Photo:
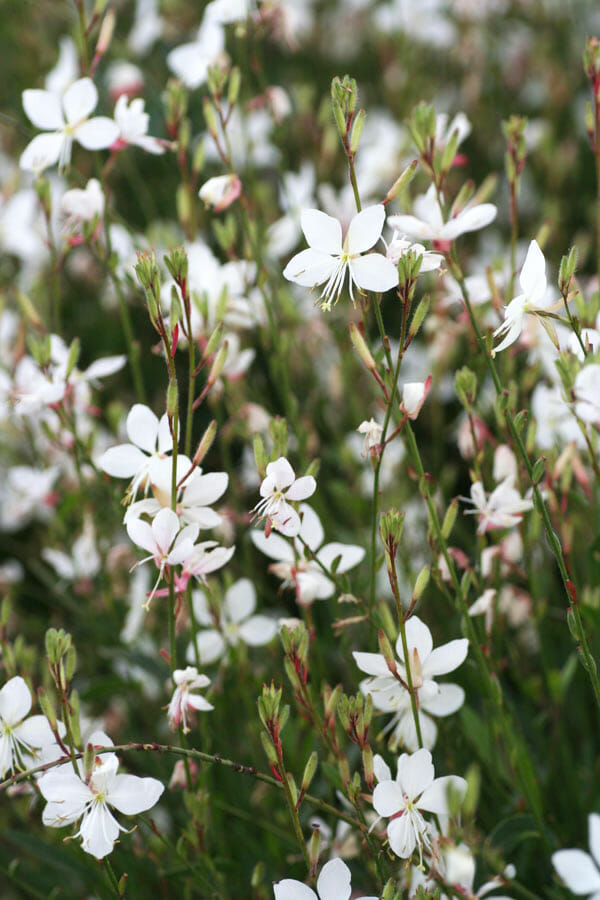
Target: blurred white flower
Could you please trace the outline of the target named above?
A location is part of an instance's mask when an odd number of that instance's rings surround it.
[[[97,150],[109,147],[118,137],[118,127],[112,119],[104,116],[89,118],[98,103],[97,90],[91,78],[82,78],[73,83],[62,96],[45,90],[24,90],[23,95],[23,108],[32,123],[47,133],[36,136],[23,151],[20,160],[20,167],[25,170],[39,172],[58,162],[61,169],[70,163],[72,143],[76,141],[89,150]]]
[[[368,421],[363,421],[356,430],[360,433],[364,435],[363,454],[364,458],[374,455],[378,455],[380,446],[383,427],[372,418]]]
[[[387,247],[386,255],[388,259],[392,261],[394,265],[398,265],[401,257],[410,252],[417,256],[422,256],[419,274],[425,273],[439,269],[444,261],[443,255],[429,251],[421,244],[414,242],[407,238],[403,237],[395,230]]]
[[[212,207],[216,213],[225,209],[229,206],[240,196],[242,187],[241,182],[238,176],[234,174],[229,174],[210,178],[203,184],[199,191],[199,196],[206,206]]]
[[[517,341],[524,327],[526,315],[544,309],[543,302],[547,287],[544,255],[534,239],[530,244],[519,278],[522,293],[515,297],[505,308],[503,323],[494,332],[494,337],[504,336],[503,340],[493,349],[493,354],[505,349]]]
[[[556,851],[552,856],[552,864],[560,877],[570,891],[579,896],[589,895],[588,900],[596,900],[600,894],[600,815],[593,813],[588,816],[588,826],[590,854],[578,849],[568,849]]]
[[[165,151],[165,142],[157,138],[148,135],[149,121],[149,114],[145,112],[145,101],[141,98],[132,99],[129,103],[126,95],[122,94],[118,99],[115,106],[114,116],[119,132],[114,149],[120,149],[129,145],[135,145],[154,155],[162,155]]]
[[[178,669],[173,672],[173,681],[176,686],[169,704],[168,715],[169,724],[173,730],[178,729],[181,723],[184,734],[189,733],[188,715],[189,711],[209,711],[214,709],[213,705],[206,700],[203,696],[193,691],[208,687],[211,681],[205,674],[199,674],[195,667],[189,666],[185,670]]]
[[[432,383],[432,377],[429,375],[425,382],[406,383],[403,387],[402,400],[400,407],[401,410],[411,421],[416,419],[430,391]]]
[[[476,482],[471,485],[471,498],[460,497],[463,501],[473,504],[474,508],[464,512],[468,514],[473,514],[479,517],[477,533],[482,534],[489,530],[509,528],[517,524],[521,521],[523,513],[533,508],[533,503],[531,499],[523,499],[519,493],[514,487],[514,478],[510,476],[500,483],[490,495],[486,497],[486,493],[481,482]]]
[[[388,217],[387,225],[417,240],[427,240],[441,242],[453,241],[463,234],[484,228],[496,218],[497,210],[496,206],[490,203],[468,205],[445,223],[433,184],[425,194],[417,197],[413,204],[414,215],[401,214]]]
[[[592,424],[600,424],[600,364],[593,363],[586,366],[577,374],[574,385],[574,392],[576,400],[575,409],[577,416],[585,422]]]

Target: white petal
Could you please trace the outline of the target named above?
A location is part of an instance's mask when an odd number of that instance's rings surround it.
[[[378,782],[385,781],[391,781],[392,777],[391,770],[380,754],[376,754],[373,758],[373,767],[375,776]]]
[[[4,685],[0,691],[0,718],[9,726],[14,726],[24,718],[29,713],[32,703],[32,699],[30,691],[24,679],[20,676],[15,676]]]
[[[432,784],[435,774],[431,753],[426,749],[421,749],[410,755],[403,753],[398,762],[398,779],[406,795],[413,801],[417,798]]]
[[[394,815],[405,808],[405,804],[403,792],[401,786],[395,781],[383,781],[376,785],[373,795],[373,807],[380,816],[388,817]]]
[[[28,171],[39,172],[53,165],[58,161],[65,138],[61,133],[49,133],[36,136],[27,146],[21,155],[19,165],[22,170]]]
[[[268,464],[266,470],[266,475],[273,479],[277,490],[282,490],[288,487],[294,482],[295,476],[294,471],[289,462],[285,457],[279,457],[277,460]]]
[[[89,812],[84,815],[79,832],[82,838],[82,849],[101,860],[111,852],[118,837],[120,829],[116,820],[104,803],[95,804]]]
[[[352,279],[360,289],[378,292],[384,292],[398,286],[398,269],[391,261],[381,254],[377,253],[371,253],[351,260],[349,265]]]
[[[157,552],[157,545],[151,525],[143,520],[137,518],[133,518],[127,521],[126,526],[127,532],[133,543],[144,549],[149,553],[153,555]]]
[[[273,527],[288,537],[293,537],[297,536],[300,530],[300,518],[297,512],[288,504],[283,502],[280,507],[278,515],[272,517],[272,521]]]
[[[85,149],[92,150],[97,150],[110,147],[119,137],[120,132],[118,126],[112,119],[103,116],[90,119],[79,126],[74,133],[74,137]]]
[[[158,425],[158,449],[160,453],[165,453],[171,451],[173,448],[173,439],[170,430],[168,416],[165,412],[161,418]],[[178,439],[179,437],[180,427],[178,422]]]
[[[51,771],[44,775],[38,780],[37,784],[43,796],[47,801],[56,803],[65,802],[71,804],[80,804],[81,810],[93,796],[92,790],[66,765],[60,767],[60,771]]]
[[[197,590],[192,592],[192,596],[194,615],[197,622],[198,623],[205,626],[212,626],[213,620],[207,598],[203,591]]]
[[[188,485],[185,490],[184,501],[187,506],[209,506],[218,500],[223,494],[227,488],[229,476],[224,472],[215,472],[195,477]]]
[[[405,234],[412,238],[423,240],[429,240],[437,238],[437,232],[430,224],[412,215],[403,214],[405,215],[390,216],[387,221],[388,225],[403,234]]]
[[[253,530],[250,534],[251,539],[255,546],[268,557],[277,561],[290,562],[294,562],[294,553],[291,544],[273,532],[267,538],[263,530]]]
[[[114,477],[123,478],[131,478],[144,468],[148,461],[148,459],[137,447],[131,444],[123,444],[110,448],[104,452],[100,458],[98,464],[101,469],[108,474]]]
[[[411,819],[405,814],[399,818],[394,820],[388,824],[387,832],[390,846],[396,855],[403,859],[408,859],[412,854],[416,845],[416,840],[415,831]]]
[[[275,621],[267,616],[263,615],[257,615],[250,618],[239,626],[239,635],[243,642],[251,646],[261,646],[271,641],[277,632],[277,625]]]
[[[333,255],[341,254],[342,246],[342,229],[338,220],[316,209],[302,210],[301,217],[301,226],[309,247],[322,253]]]
[[[108,802],[121,812],[127,815],[134,815],[152,808],[158,801],[164,790],[163,784],[157,779],[150,777],[141,777],[125,774],[118,774],[115,779],[107,797]]]
[[[180,529],[180,523],[177,515],[171,508],[162,508],[152,522],[152,531],[158,547],[164,552],[168,551],[175,538]]]
[[[159,422],[157,417],[150,408],[142,404],[135,404],[131,409],[127,417],[126,426],[127,433],[130,441],[138,447],[150,454],[155,453],[159,428]]]
[[[63,105],[67,122],[71,125],[75,125],[88,117],[95,108],[98,101],[98,97],[97,90],[93,82],[90,78],[82,78],[73,83],[67,90],[63,97]]]
[[[317,889],[320,900],[349,900],[351,893],[351,874],[347,865],[339,858],[335,858],[326,863],[323,867],[317,881]]]
[[[44,715],[35,715],[29,717],[19,725],[13,728],[13,732],[19,740],[23,741],[33,748],[39,750],[44,748],[53,743],[55,739],[47,719]]]
[[[247,578],[242,578],[237,581],[227,590],[224,600],[224,610],[227,618],[234,623],[240,623],[249,617],[255,609],[256,603],[256,595],[253,583]]]
[[[495,205],[488,203],[484,203],[463,211],[457,216],[444,225],[440,232],[440,239],[452,240],[465,233],[475,231],[487,226],[496,218],[497,213],[497,209]]]
[[[295,481],[287,491],[285,497],[291,501],[299,501],[304,500],[311,496],[315,491],[317,486],[314,477],[310,476],[304,476],[295,480]]]
[[[104,357],[95,361],[85,370],[84,375],[86,380],[93,380],[106,377],[115,373],[123,368],[127,361],[127,357],[123,355],[114,355],[116,356]]]
[[[532,240],[529,246],[525,261],[522,268],[519,278],[520,285],[523,291],[528,297],[537,292],[538,288],[543,284],[542,295],[545,291],[546,287],[546,265],[544,255],[536,241]]]
[[[187,699],[187,707],[200,711],[209,711],[214,709],[214,706],[201,695],[193,694],[189,693]]]
[[[600,890],[600,873],[596,867],[590,855],[578,849],[566,849],[555,852],[552,856],[552,862],[558,874],[572,892],[578,895],[586,895]]]
[[[339,561],[336,572],[342,574],[359,564],[365,556],[365,549],[357,545],[348,545],[336,542],[332,542],[323,547],[317,554],[317,558],[329,569],[335,558],[339,558]]]
[[[71,580],[75,577],[75,571],[72,559],[66,553],[50,548],[43,548],[40,556],[54,568],[59,577]]]
[[[312,288],[328,280],[338,265],[338,260],[330,255],[314,249],[307,249],[295,255],[288,263],[283,272],[285,278],[304,287]]]
[[[418,802],[419,809],[446,816],[449,812],[448,803],[448,796],[450,791],[460,796],[461,801],[465,794],[467,787],[466,781],[462,778],[453,775],[436,778],[433,782],[430,787],[425,790]]]
[[[468,649],[468,639],[456,639],[434,649],[423,663],[423,674],[425,678],[430,678],[453,671],[463,663],[467,655]]]
[[[385,208],[381,203],[364,209],[353,217],[347,232],[346,242],[348,253],[352,255],[368,251],[380,239],[385,217]]]
[[[450,683],[439,684],[438,693],[430,699],[421,701],[421,708],[430,715],[439,716],[447,716],[457,711],[464,704],[465,694],[463,688],[458,685]]]
[[[304,884],[294,879],[285,879],[273,885],[274,895],[275,900],[319,900],[313,890]]]
[[[58,828],[71,824],[80,818],[84,810],[84,804],[78,801],[72,802],[63,800],[61,801],[54,801],[46,803],[42,815],[42,822],[45,826]]]
[[[319,518],[316,512],[307,504],[302,504],[300,508],[300,513],[302,517],[302,522],[299,537],[308,545],[311,550],[316,551],[323,541],[324,537],[324,532]],[[299,550],[301,553],[301,546]]]
[[[354,651],[352,655],[359,669],[369,675],[380,677],[391,677],[391,674],[383,656],[379,653],[363,652]]]
[[[22,98],[24,111],[32,123],[41,130],[56,131],[63,129],[64,122],[59,95],[43,90],[24,90]]]
[[[413,650],[417,650],[421,664],[424,665],[432,650],[433,645],[433,641],[431,633],[427,625],[426,626],[418,616],[414,615],[406,622],[406,636],[409,653],[412,655]],[[399,636],[396,645],[396,651],[398,656],[403,660],[403,650],[401,638]]]
[[[225,643],[220,633],[214,629],[209,629],[199,632],[196,638],[196,644],[201,665],[210,665],[221,657],[225,650]],[[195,662],[195,654],[193,644],[190,644],[186,653],[186,659],[191,663]]]

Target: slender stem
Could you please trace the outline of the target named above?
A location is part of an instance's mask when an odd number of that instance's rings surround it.
[[[115,873],[109,860],[108,857],[104,857],[103,862],[111,887],[115,894],[115,896],[121,900],[121,893],[119,888],[119,884]]]
[[[560,541],[553,527],[545,501],[533,476],[533,467],[518,429],[511,413],[507,408],[504,413],[514,443],[525,466],[532,485],[535,505],[542,520],[547,540],[558,566],[566,595],[576,621],[585,668],[590,678],[596,702],[600,708],[600,684],[595,662],[590,651],[583,620],[579,609],[576,589],[569,575]],[[458,263],[455,250],[448,258],[453,274],[459,284],[463,298],[476,339],[493,381],[497,395],[502,396],[504,392],[494,361],[488,351],[474,314],[462,271]]]

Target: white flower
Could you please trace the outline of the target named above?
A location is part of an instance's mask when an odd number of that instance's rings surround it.
[[[301,226],[300,222],[302,209],[311,208],[315,205],[314,195],[315,185],[315,175],[314,166],[308,162],[304,162],[298,173],[288,172],[283,174],[279,193],[280,205],[285,214],[269,226],[266,236],[269,254],[275,256],[284,256],[291,252],[297,244],[301,235]]]
[[[487,588],[469,608],[468,612],[469,616],[473,617],[479,615],[485,615],[485,625],[486,633],[490,633],[492,628],[494,613],[494,603],[497,593],[496,589]],[[498,548],[492,548],[495,550]]]
[[[163,508],[157,514],[153,520],[151,525],[140,518],[134,518],[127,522],[127,531],[130,538],[135,544],[148,551],[150,555],[142,560],[138,564],[142,564],[152,559],[159,570],[156,584],[146,604],[148,606],[155,592],[166,566],[174,566],[182,563],[189,558],[194,549],[194,543],[198,536],[199,528],[197,524],[187,525],[182,530],[177,514],[169,508]]]
[[[347,270],[349,274],[349,289],[351,298],[354,303],[353,284],[363,291],[384,292],[398,285],[398,273],[393,263],[380,253],[365,253],[379,241],[385,218],[385,208],[380,204],[365,209],[352,218],[345,238],[342,243],[342,229],[339,221],[316,209],[304,210],[301,215],[301,225],[309,247],[292,258],[283,272],[285,278],[302,286],[311,288],[326,283],[320,296],[322,308],[329,309],[338,300],[344,285]]]
[[[300,539],[304,541],[322,565],[328,570],[338,558],[336,573],[341,575],[360,563],[366,554],[363,547],[332,542],[322,546],[324,535],[323,529],[317,514],[306,504],[301,504],[302,521],[297,540],[290,542],[272,532],[267,538],[262,531],[255,530],[251,532],[251,539],[257,548],[276,562],[269,569],[284,581],[284,586],[294,587],[298,603],[309,606],[315,599],[325,599],[335,594],[336,586],[314,559],[307,560],[304,555],[304,548]]]
[[[432,377],[429,375],[425,382],[406,383],[403,387],[402,401],[400,407],[401,410],[409,419],[414,420],[417,418],[422,406],[430,391],[432,383]]]
[[[189,88],[193,89],[198,87],[207,80],[209,66],[214,64],[225,45],[225,37],[222,25],[205,17],[194,42],[181,45],[172,50],[167,57],[167,64],[173,73]]]
[[[201,529],[214,528],[221,524],[222,520],[221,516],[209,507],[220,498],[227,488],[228,482],[228,473],[220,472],[202,474],[202,469],[197,466],[177,491],[176,513],[185,524],[197,524]],[[125,525],[130,520],[144,514],[154,517],[162,508],[170,507],[171,499],[171,468],[172,464],[169,459],[169,466],[154,467],[152,486],[154,497],[135,502],[128,507],[124,519]]]
[[[578,849],[571,849],[559,850],[552,855],[552,862],[555,869],[570,891],[579,896],[588,895],[588,900],[599,900],[600,896],[600,815],[593,813],[588,816],[588,827],[590,854]]]
[[[234,174],[229,174],[210,178],[203,184],[199,191],[199,196],[206,206],[212,206],[215,212],[219,212],[231,205],[241,194],[241,182],[238,176]]]
[[[574,392],[576,400],[575,407],[576,415],[585,422],[593,424],[600,423],[600,364],[593,363],[583,367],[576,377],[574,385]]]
[[[482,534],[488,530],[512,527],[521,521],[523,513],[533,508],[533,503],[531,499],[522,499],[519,493],[514,487],[514,477],[509,476],[497,486],[493,492],[487,497],[481,482],[474,482],[471,487],[471,498],[460,497],[466,502],[473,504],[474,509],[466,510],[466,514],[475,514],[479,516],[478,534]]]
[[[311,476],[305,476],[297,479],[291,465],[285,457],[281,457],[267,465],[265,478],[260,485],[260,494],[263,499],[253,508],[260,518],[266,517],[271,526],[287,536],[296,536],[300,530],[300,519],[295,509],[289,503],[304,500],[313,494],[316,489],[316,480]]]
[[[164,143],[159,139],[148,135],[149,119],[149,114],[145,112],[145,101],[141,98],[132,99],[129,104],[127,97],[123,94],[118,99],[115,106],[114,117],[119,130],[118,143],[123,146],[130,145],[135,145],[154,155],[162,155],[165,151]]]
[[[437,148],[444,148],[456,131],[458,135],[458,140],[457,147],[461,144],[471,132],[472,128],[469,119],[463,112],[458,112],[449,123],[447,113],[441,113],[436,116],[435,143]]]
[[[329,861],[323,867],[317,881],[317,893],[305,884],[294,879],[285,879],[273,885],[275,900],[350,900],[352,892],[351,881],[351,871],[341,859],[337,858]],[[373,896],[364,896],[355,900],[378,900]]]
[[[82,850],[101,860],[112,851],[120,831],[128,831],[114,818],[109,806],[126,815],[135,815],[150,809],[157,803],[165,788],[156,778],[117,774],[119,762],[115,754],[106,754],[98,759],[87,782],[65,765],[42,776],[38,783],[40,791],[47,802],[42,815],[43,824],[52,827],[62,827],[83,819],[75,837],[82,837]],[[97,746],[96,739],[107,737],[102,735],[92,735],[89,741]]]
[[[453,640],[434,649],[430,629],[414,614],[406,623],[406,636],[409,655],[409,664],[413,688],[417,699],[420,728],[425,746],[430,749],[434,746],[437,735],[437,728],[431,716],[448,716],[460,708],[464,701],[464,690],[456,684],[437,684],[433,678],[455,670],[463,663],[468,651],[468,641],[464,639]],[[354,652],[353,656],[358,667],[371,677],[360,684],[363,693],[372,695],[374,706],[381,711],[396,713],[388,727],[394,729],[394,744],[401,743],[410,750],[416,750],[419,745],[408,690],[392,675],[383,656],[378,653]],[[407,679],[401,636],[396,640],[397,672],[406,684]]]
[[[368,421],[363,421],[356,430],[360,433],[364,435],[363,456],[368,457],[378,453],[381,441],[383,427],[372,418]]]
[[[184,670],[178,669],[173,672],[173,681],[176,686],[168,708],[168,720],[172,729],[177,729],[181,723],[185,735],[191,730],[188,724],[188,711],[209,711],[214,709],[213,705],[208,702],[204,697],[199,694],[191,693],[195,689],[201,689],[209,686],[210,680],[207,676],[199,673],[195,667],[189,666]]]
[[[16,676],[5,683],[0,692],[0,779],[4,779],[7,774],[15,769],[24,769],[32,767],[41,761],[46,750],[57,746],[48,721],[44,715],[36,715],[27,717],[31,709],[32,701],[30,690],[22,677]]]
[[[393,264],[397,266],[401,258],[411,251],[417,257],[422,256],[419,272],[421,274],[439,269],[444,260],[443,255],[429,251],[420,243],[416,243],[400,235],[395,229],[392,238],[387,246],[386,256]]]
[[[73,543],[71,554],[51,548],[44,548],[41,553],[42,558],[52,566],[60,577],[69,581],[75,581],[93,578],[99,572],[101,565],[101,560],[96,547],[96,538],[92,521],[88,520],[85,524],[83,532]]]
[[[45,90],[24,90],[23,95],[23,108],[32,123],[47,133],[36,136],[23,151],[20,160],[20,167],[25,170],[38,172],[58,162],[61,169],[70,162],[72,144],[74,140],[89,150],[99,150],[110,146],[118,137],[118,128],[115,122],[107,117],[88,118],[97,105],[98,97],[97,90],[91,78],[83,78],[74,82],[62,96]]]
[[[103,218],[105,197],[98,179],[92,178],[87,183],[85,189],[72,189],[65,192],[61,200],[61,211],[65,219],[64,231],[71,231],[84,222],[92,222],[96,216],[99,221]]]
[[[527,313],[533,313],[544,308],[542,302],[547,290],[547,282],[545,270],[545,258],[537,242],[533,240],[530,244],[519,278],[522,293],[515,297],[505,308],[504,321],[494,332],[494,337],[504,336],[503,340],[493,349],[493,354],[505,349],[517,341],[522,331]]]
[[[445,223],[433,184],[425,194],[417,197],[413,204],[414,215],[396,215],[388,218],[387,225],[417,240],[426,240],[442,242],[452,241],[463,234],[481,229],[489,224],[495,219],[497,212],[496,206],[489,203],[469,205]]]
[[[42,408],[55,403],[59,403],[64,397],[67,387],[63,371],[51,366],[46,371],[42,371],[32,357],[26,355],[19,362],[15,370],[13,383],[11,391],[15,412],[19,415],[29,416],[38,414]]]
[[[277,624],[275,620],[264,615],[253,615],[256,605],[256,595],[254,586],[249,579],[243,578],[236,581],[226,592],[219,612],[213,610],[205,593],[201,591],[193,592],[193,607],[196,620],[202,628],[198,630],[195,641],[201,665],[210,665],[222,656],[228,646],[236,646],[239,641],[253,647],[269,643],[277,632]],[[191,662],[195,661],[194,641],[188,647],[186,658]]]
[[[518,464],[514,453],[508,445],[504,444],[499,444],[494,452],[493,471],[493,477],[496,482],[500,482],[509,477],[516,481],[518,474]]]
[[[399,858],[408,859],[417,847],[421,861],[423,850],[431,847],[430,825],[423,816],[423,811],[445,816],[449,814],[448,793],[452,790],[462,801],[468,785],[465,780],[457,776],[448,776],[436,778],[430,750],[422,748],[410,755],[404,753],[399,757],[396,780],[392,781],[390,769],[381,760],[378,766],[378,782],[373,793],[373,805],[378,814],[389,819],[387,833],[390,847]]]
[[[165,413],[159,421],[155,414],[144,404],[134,404],[127,417],[126,427],[131,443],[118,445],[109,449],[103,453],[98,462],[101,469],[113,477],[133,479],[130,490],[134,500],[139,488],[147,489],[150,483],[158,482],[164,474],[165,467],[170,470],[172,464],[165,455],[173,450],[173,442],[169,427],[168,418]],[[180,467],[182,477],[191,467],[191,461],[183,455],[179,455],[177,465],[178,481]]]

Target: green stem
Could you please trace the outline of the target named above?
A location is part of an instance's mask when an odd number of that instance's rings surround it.
[[[121,893],[119,889],[119,884],[116,875],[108,858],[109,857],[104,857],[103,861],[108,877],[111,887],[115,894],[115,896],[121,900]]]

